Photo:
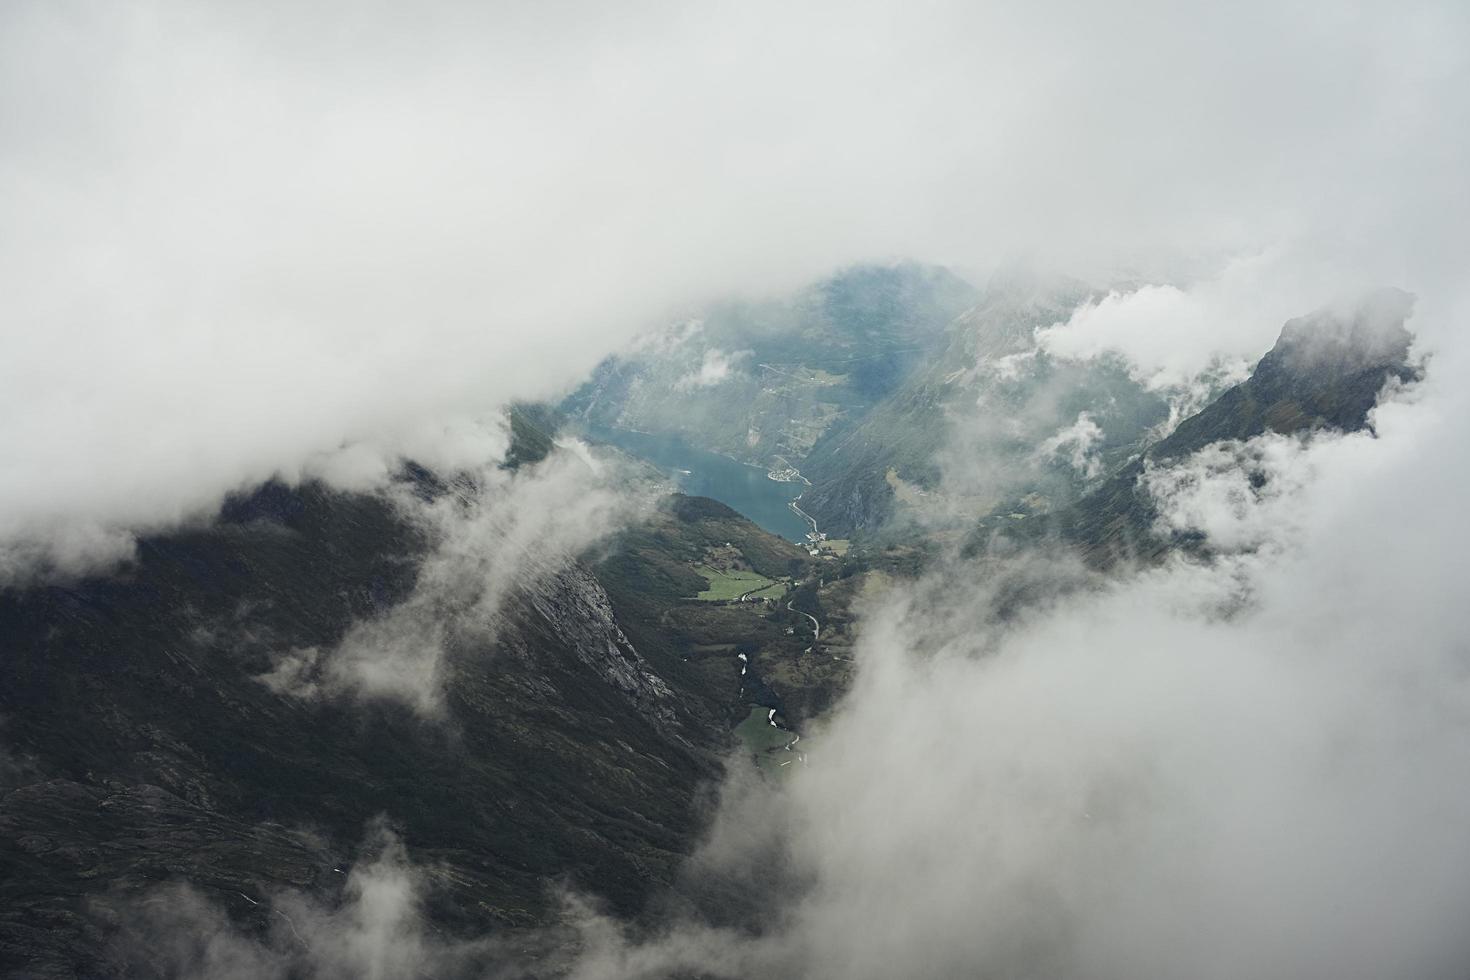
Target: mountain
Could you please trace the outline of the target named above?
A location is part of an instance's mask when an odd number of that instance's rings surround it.
[[[138,909],[162,903],[161,885],[188,884],[249,932],[267,931],[283,889],[338,903],[350,863],[369,828],[385,818],[432,876],[426,916],[443,933],[474,935],[546,924],[555,912],[555,888],[565,883],[595,895],[617,914],[636,918],[650,895],[669,882],[702,826],[703,787],[720,778],[732,731],[754,702],[780,709],[781,699],[760,681],[761,661],[801,646],[798,614],[772,603],[701,602],[691,597],[739,569],[790,581],[807,575],[809,556],[714,502],[675,497],[604,550],[523,582],[501,601],[493,634],[468,631],[446,642],[442,709],[431,718],[401,703],[331,695],[296,697],[269,682],[282,651],[332,649],[358,624],[388,618],[412,597],[432,542],[384,495],[339,493],[310,482],[295,488],[273,483],[229,501],[211,525],[144,539],[135,564],[118,576],[0,593],[0,739],[0,971],[28,976],[167,975],[174,969],[115,942]],[[530,415],[515,423],[520,466],[546,448]],[[453,484],[421,471],[409,474],[419,494],[445,494]],[[744,677],[733,649],[748,652]]]
[[[833,425],[861,414],[892,391],[941,343],[944,325],[974,301],[974,289],[944,269],[909,264],[852,268],[780,301],[723,304],[694,319],[647,338],[637,348],[607,360],[560,407],[571,423],[593,432],[613,428],[681,435],[697,447],[765,467],[802,458]]]
[[[731,397],[749,378],[657,394],[655,380],[701,365],[726,326],[690,332],[687,350],[609,365],[564,410],[613,425],[703,404],[684,424],[691,440],[758,429],[750,449],[783,447],[811,482],[801,502],[826,528],[867,532],[878,545],[853,556],[815,555],[767,533],[719,501],[673,494],[598,548],[557,559],[530,545],[533,573],[515,574],[492,609],[493,628],[459,628],[461,596],[422,597],[443,541],[404,501],[478,507],[473,479],[406,466],[396,487],[370,494],[270,483],[228,500],[214,521],[141,540],[136,562],[116,575],[0,592],[0,971],[29,976],[170,976],[190,971],[120,940],[141,910],[166,906],[170,887],[187,884],[245,934],[268,934],[290,893],[341,907],[349,867],[380,826],[392,827],[430,879],[423,914],[438,936],[532,937],[557,920],[559,887],[592,895],[622,921],[656,926],[663,896],[705,827],[710,790],[742,755],[770,780],[791,772],[795,733],[811,731],[852,682],[854,636],[870,589],[926,570],[940,524],[901,519],[951,507],[977,550],[1000,533],[1020,548],[1061,538],[1100,568],[1201,542],[1158,532],[1143,473],[1224,439],[1365,428],[1384,384],[1413,382],[1408,294],[1391,290],[1291,321],[1249,376],[1153,442],[1170,408],[1117,361],[1060,361],[1036,345],[1036,328],[1057,322],[1089,294],[1078,282],[998,277],[957,316],[948,312],[966,290],[929,269],[849,271],[785,310],[801,325],[794,340],[761,318],[766,366],[810,370],[760,403]],[[424,614],[408,625],[443,640],[429,707],[330,688],[317,657],[408,610]],[[557,463],[555,411],[516,405],[506,470],[530,477]],[[833,391],[850,400],[808,445],[766,412],[798,405],[823,413]],[[854,358],[868,344],[901,359],[837,373],[828,340]],[[959,500],[945,475],[965,465],[973,497]],[[883,527],[908,527],[907,537],[882,541]]]
[[[930,521],[946,508],[977,517],[999,507],[1045,508],[1072,498],[1089,475],[1055,455],[1038,455],[1038,448],[1072,427],[1085,426],[1088,442],[1081,470],[1087,471],[1132,452],[1149,430],[1168,416],[1165,400],[1139,385],[1120,362],[1109,360],[1081,363],[1057,360],[1038,348],[1035,331],[1064,319],[1093,292],[1080,281],[1009,269],[994,275],[976,305],[945,326],[945,343],[931,360],[865,415],[833,429],[813,447],[801,467],[812,484],[801,503],[834,537],[882,529],[905,504],[929,496]],[[962,471],[966,498],[957,498],[945,485],[945,469]],[[973,471],[976,460],[984,460],[985,473]]]
[[[681,436],[691,446],[769,468],[798,471],[808,485],[800,505],[832,539],[878,532],[907,510],[921,511],[928,526],[940,515],[977,517],[999,508],[1042,511],[1074,501],[1097,472],[1137,452],[1152,429],[1170,415],[1166,399],[1142,386],[1119,360],[1064,361],[1039,349],[1036,330],[1066,319],[1094,290],[1075,280],[1007,267],[978,292],[941,269],[903,265],[853,268],[780,303],[729,306],[644,340],[635,350],[602,363],[590,380],[559,406],[573,425],[593,435],[619,429]],[[988,461],[990,472],[978,480],[965,471],[961,497],[944,485],[946,470],[966,470],[977,457]]]
[[[1257,364],[1248,379],[1230,389],[1118,471],[1106,483],[1060,515],[1049,527],[1080,547],[1091,562],[1105,566],[1127,558],[1155,558],[1173,544],[1188,544],[1161,536],[1153,530],[1157,511],[1139,483],[1147,465],[1173,461],[1221,440],[1245,440],[1268,432],[1295,434],[1317,430],[1358,431],[1369,426],[1369,416],[1385,384],[1410,382],[1420,377],[1419,369],[1410,362],[1411,333],[1404,326],[1413,306],[1413,296],[1400,290],[1383,288],[1346,307],[1329,308],[1286,322],[1275,345]]]

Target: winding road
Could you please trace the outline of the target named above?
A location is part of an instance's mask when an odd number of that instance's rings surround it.
[[[803,611],[795,610],[793,606],[794,600],[789,601],[786,608],[790,611],[797,612],[811,621],[814,631],[813,643],[811,647],[807,648],[806,652],[810,653],[814,651],[820,638],[820,622],[812,615]]]
[[[812,530],[809,536],[814,548],[820,540],[818,524],[815,519],[800,508],[798,503],[805,491],[789,503],[790,508],[811,525]],[[814,652],[820,639],[820,623],[815,617],[808,613],[793,609],[792,601],[788,601],[786,608],[790,611],[798,612],[811,621],[814,631],[813,644],[804,652],[809,653]],[[812,484],[782,457],[778,457],[802,483],[808,487]]]

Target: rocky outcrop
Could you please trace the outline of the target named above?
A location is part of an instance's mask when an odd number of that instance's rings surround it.
[[[667,736],[688,743],[675,709],[677,698],[670,686],[648,666],[615,620],[611,601],[600,583],[582,563],[576,561],[529,594],[529,602],[544,618],[567,649],[611,687],[625,695],[646,717],[658,723]]]

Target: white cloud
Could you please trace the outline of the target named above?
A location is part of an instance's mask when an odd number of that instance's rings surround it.
[[[1293,516],[1311,473],[1312,443],[1343,437],[1332,433],[1313,437],[1267,434],[1244,443],[1230,441],[1215,443],[1188,457],[1163,464],[1147,463],[1141,484],[1159,506],[1158,530],[1167,537],[1170,532],[1193,531],[1204,535],[1213,551],[1236,552],[1266,546],[1281,547],[1290,542],[1294,524]]]
[[[648,977],[695,968],[716,976],[795,975],[816,978],[995,976],[1364,978],[1453,976],[1470,953],[1461,923],[1470,903],[1470,789],[1450,777],[1470,750],[1470,612],[1460,600],[1467,540],[1461,514],[1470,430],[1459,345],[1444,350],[1425,389],[1377,409],[1374,434],[1296,439],[1274,436],[1218,447],[1149,474],[1167,526],[1205,531],[1217,554],[1102,580],[1067,562],[996,556],[947,564],[865,611],[856,688],[826,724],[808,734],[810,765],[781,791],[746,785],[731,796],[695,869],[713,888],[756,881],[767,916],[759,935],[713,927],[696,918],[670,925],[666,938],[639,941],[591,921],[581,976]],[[1032,597],[1023,609],[1012,606],[1018,587]]]
[[[556,451],[543,462],[508,473],[490,465],[473,472],[473,487],[457,483],[457,490],[428,503],[404,489],[394,495],[406,517],[421,524],[433,543],[411,595],[379,616],[355,623],[336,647],[283,650],[263,682],[282,693],[309,699],[326,696],[397,700],[427,716],[439,716],[451,665],[448,658],[454,649],[490,650],[499,631],[501,604],[517,589],[533,591],[570,566],[579,556],[619,532],[653,505],[654,494],[612,461],[600,461],[581,443]]]
[[[1086,411],[1079,413],[1073,424],[1060,430],[1042,442],[1037,453],[1043,458],[1050,458],[1064,453],[1068,463],[1077,473],[1090,480],[1101,474],[1103,464],[1098,451],[1104,432]]]
[[[1466,163],[1464,7],[1456,3],[1257,5],[1226,11],[1148,3],[1121,11],[1080,2],[1012,9],[949,3],[749,4],[715,10],[651,1],[611,11],[590,2],[539,7],[435,1],[414,14],[350,4],[22,2],[0,18],[0,541],[8,564],[74,564],[73,547],[52,543],[79,527],[113,556],[119,536],[208,513],[226,491],[348,451],[329,471],[366,483],[382,472],[358,444],[397,452],[403,433],[491,418],[500,404],[564,387],[636,332],[714,294],[771,292],[855,259],[905,256],[985,269],[1006,253],[1031,254],[1086,276],[1127,264],[1158,270],[1182,252],[1208,259],[1280,242],[1320,263],[1329,286],[1394,281],[1424,296],[1460,273]],[[1149,314],[1190,325],[1206,323],[1184,287],[1134,298]]]
[[[674,386],[676,390],[686,391],[719,385],[729,377],[737,364],[742,358],[749,355],[750,351],[743,351],[730,354],[715,347],[705,351],[699,368],[683,376],[676,381]]]
[[[1286,320],[1324,305],[1352,305],[1379,282],[1373,279],[1346,282],[1316,254],[1279,245],[1228,260],[1220,269],[1183,278],[1182,285],[1160,282],[1115,289],[1076,308],[1067,320],[1036,330],[1037,346],[1053,356],[1068,360],[1090,360],[1109,355],[1121,356],[1138,382],[1168,398],[1171,413],[1155,435],[1161,438],[1227,388],[1245,379],[1260,356],[1272,347]]]
[[[369,826],[359,859],[349,868],[339,900],[330,904],[318,896],[288,890],[256,897],[240,896],[266,912],[267,930],[253,935],[232,924],[215,897],[184,885],[162,885],[125,910],[113,953],[130,965],[174,976],[206,977],[210,980],[256,980],[292,977],[338,978],[357,977],[378,980],[409,976],[464,976],[489,950],[489,943],[444,939],[428,927],[423,905],[431,890],[433,868],[413,864],[401,839],[385,822],[375,821]]]
[[[1122,354],[1140,381],[1157,390],[1186,390],[1203,374],[1212,373],[1223,383],[1241,379],[1273,343],[1284,321],[1320,305],[1344,285],[1315,257],[1279,245],[1233,258],[1217,270],[1183,277],[1182,284],[1158,282],[1116,289],[1077,308],[1066,321],[1036,331],[1039,346],[1056,357],[1086,360],[1110,353]],[[1349,287],[1355,294],[1377,283],[1358,282]]]

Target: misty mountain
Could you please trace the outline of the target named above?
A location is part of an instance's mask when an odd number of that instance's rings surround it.
[[[1001,507],[1043,511],[1071,500],[1096,472],[1126,457],[1168,413],[1166,401],[1134,380],[1121,360],[1069,362],[1051,356],[1037,345],[1036,332],[1064,319],[1094,291],[1078,280],[1007,268],[993,276],[976,305],[945,326],[945,344],[901,386],[861,418],[835,428],[813,447],[802,468],[812,485],[802,503],[835,536],[881,530],[907,502],[921,504],[927,520],[939,519],[941,507],[974,517]],[[1050,438],[1060,452],[1045,451]]]
[[[353,908],[361,883],[348,872],[405,846],[424,873],[421,916],[435,935],[466,943],[467,964],[500,962],[504,943],[523,942],[522,961],[566,954],[564,895],[592,896],[617,921],[652,928],[671,894],[735,923],[759,907],[758,891],[690,878],[683,870],[711,820],[712,789],[742,755],[767,768],[792,763],[791,734],[821,721],[848,692],[862,602],[895,580],[935,574],[918,538],[851,557],[812,556],[710,499],[670,496],[601,544],[558,559],[549,536],[496,532],[475,547],[528,550],[490,611],[462,583],[494,569],[454,565],[446,592],[438,553],[457,544],[417,515],[422,508],[472,512],[503,496],[525,509],[552,489],[520,483],[565,462],[550,409],[513,407],[503,486],[408,465],[391,493],[358,493],[274,482],[231,498],[211,523],[141,540],[136,561],[116,575],[0,592],[0,731],[7,751],[0,769],[0,966],[32,975],[173,976],[193,971],[194,937],[164,958],[148,947],[158,936],[197,937],[199,908],[231,934],[264,940],[304,908]],[[965,451],[1003,480],[968,476],[970,513],[1024,506],[1031,518],[1000,520],[1015,547],[1063,536],[1099,565],[1199,545],[1198,534],[1160,535],[1146,474],[1224,440],[1363,428],[1384,384],[1412,382],[1407,294],[1392,290],[1291,321],[1249,376],[1150,444],[1170,407],[1114,360],[1067,362],[1036,346],[1036,327],[1056,322],[1088,294],[1079,283],[994,282],[979,303],[934,332],[941,340],[815,442],[802,464],[813,482],[803,500],[836,526],[873,529],[951,492],[950,472]],[[843,316],[888,343],[894,310],[880,302],[880,314]],[[1057,433],[1086,418],[1087,444],[1037,455]],[[372,657],[375,641],[393,644],[392,659],[348,662],[357,686],[342,686],[342,650]],[[421,634],[444,648],[427,666],[404,655]],[[700,601],[721,587],[771,599]],[[611,389],[583,389],[584,422]],[[747,404],[743,424],[780,429]],[[375,696],[397,684],[420,693],[406,700]],[[670,369],[650,360],[632,378]]]
[[[634,349],[606,359],[586,382],[562,402],[561,409],[574,424],[591,430],[617,428],[681,435],[700,448],[764,467],[800,461],[831,428],[859,416],[894,390],[943,343],[944,324],[974,301],[974,289],[944,269],[911,264],[854,267],[778,301],[726,303],[642,340]]]
[[[1079,546],[1092,562],[1105,565],[1130,557],[1156,557],[1172,544],[1192,544],[1190,537],[1172,541],[1155,533],[1156,507],[1142,480],[1149,467],[1176,462],[1212,444],[1227,440],[1242,441],[1267,433],[1294,435],[1322,431],[1354,432],[1364,429],[1385,385],[1416,381],[1422,373],[1409,357],[1413,336],[1404,325],[1413,308],[1413,297],[1400,290],[1384,288],[1345,308],[1329,308],[1286,322],[1274,347],[1262,357],[1247,380],[1233,387],[1130,462],[1073,507],[1058,514],[1051,527]]]
[[[635,352],[606,361],[561,407],[577,427],[677,433],[692,445],[766,467],[795,467],[809,484],[800,504],[833,539],[880,532],[898,515],[933,523],[972,520],[998,509],[1041,512],[1073,502],[1099,475],[1137,453],[1170,414],[1168,399],[1137,380],[1119,357],[1067,361],[1041,348],[1037,332],[1064,320],[1097,291],[1077,280],[1007,266],[978,292],[942,270],[905,265],[852,269],[805,291],[785,304],[727,309],[645,339]]]
[[[459,628],[445,641],[441,705],[431,717],[393,699],[358,699],[340,691],[286,688],[280,681],[285,651],[333,650],[365,624],[386,622],[416,601],[433,544],[425,530],[388,497],[274,483],[232,499],[209,526],[144,539],[135,564],[116,576],[0,593],[0,729],[6,750],[0,806],[0,970],[27,975],[177,975],[194,969],[129,941],[144,909],[169,908],[167,889],[186,886],[248,934],[264,935],[281,921],[283,892],[330,904],[341,902],[349,869],[380,820],[432,869],[424,915],[443,934],[498,935],[552,922],[562,887],[593,895],[619,915],[636,918],[689,852],[701,824],[703,788],[719,779],[734,725],[753,702],[781,704],[761,682],[754,652],[802,642],[784,629],[798,614],[757,603],[734,607],[688,600],[708,583],[695,570],[708,551],[773,576],[802,575],[807,555],[714,502],[674,497],[606,551],[527,577],[498,605],[493,632]],[[544,456],[550,444],[527,412],[512,418],[521,468]],[[443,499],[457,484],[417,469],[408,475],[415,499]],[[457,617],[450,598],[424,624]],[[752,653],[747,674],[730,651],[738,644]]]
[[[1470,965],[1470,605],[1464,598],[1470,539],[1470,0],[964,3],[232,2],[225,0],[0,1],[0,980],[1466,980]]]

